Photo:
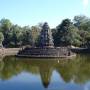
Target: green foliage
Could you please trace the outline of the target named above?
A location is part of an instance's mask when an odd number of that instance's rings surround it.
[[[0,24],[0,29],[4,36],[4,38],[3,45],[6,46],[7,46],[7,45],[9,41],[9,33],[11,29],[12,25],[13,24],[9,21],[11,20],[5,19],[1,19]]]
[[[25,27],[23,27],[22,36],[22,45],[32,45],[33,43],[31,31],[29,27],[27,26]]]
[[[61,24],[57,26],[56,30],[57,28],[57,31],[54,37],[54,42],[56,46],[59,46],[66,45],[64,46],[69,45],[76,45],[76,46],[80,45],[80,38],[81,40],[79,33],[78,32],[78,28],[76,28],[73,24],[70,19],[67,19],[63,20]]]
[[[39,37],[41,29],[41,25],[39,26],[32,26],[31,29],[32,38],[33,42],[33,46],[37,46],[37,45],[39,41]],[[40,28],[39,29],[39,27],[40,27]]]
[[[22,36],[21,27],[20,27],[17,25],[13,25],[12,28],[11,32],[9,34],[10,41],[9,39],[10,43],[9,47],[10,46],[12,46],[16,47],[21,45],[22,43],[21,39],[22,41]]]
[[[0,48],[2,45],[2,43],[4,39],[4,37],[1,31],[0,33]]]
[[[69,19],[64,19],[66,20],[63,20],[61,24],[60,23],[57,27],[56,26],[57,32],[54,38],[54,42],[56,46],[66,45],[67,41],[66,40],[66,35],[67,35],[70,23],[71,23]]]
[[[77,15],[79,16],[75,16],[73,22],[74,20],[74,25],[79,28],[80,28],[81,24],[86,23],[88,21],[88,17],[81,15]]]
[[[80,46],[81,42],[81,38],[79,34],[78,28],[76,28],[73,24],[69,26],[68,31],[66,36],[66,40],[69,45]]]
[[[57,28],[51,29],[54,41],[54,45],[57,46],[64,46],[71,45],[85,47],[90,47],[90,18],[87,17],[82,15],[79,15],[74,17],[73,22],[69,19],[65,19],[56,27]],[[24,45],[37,46],[38,46],[39,40],[40,42],[40,38],[39,36],[41,31],[44,24],[45,23],[40,23],[36,26],[32,26],[32,27],[27,26],[21,27],[17,25],[13,25],[9,19],[6,19],[4,18],[0,20],[0,43],[2,43],[4,47],[19,47]],[[48,36],[49,40],[51,36],[50,37]]]
[[[5,33],[6,33],[11,29],[12,25],[13,24],[9,21],[11,20],[6,19],[2,18],[4,19],[1,19],[0,24],[1,29],[2,27],[2,32]]]
[[[90,41],[90,18],[89,18],[85,16],[75,16],[74,19],[74,24],[78,29],[79,27],[79,33],[81,37],[81,46],[84,47],[90,47],[90,43],[89,45]]]

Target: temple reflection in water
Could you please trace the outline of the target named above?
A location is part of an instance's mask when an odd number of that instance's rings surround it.
[[[38,57],[38,59],[34,59],[33,61],[33,59],[23,58],[10,57],[0,58],[4,60],[0,60],[0,79],[4,80],[8,80],[8,79],[12,78],[12,77],[17,75],[24,71],[28,72],[29,73],[35,74],[36,75],[40,75],[41,79],[41,81],[44,87],[47,88],[51,81],[51,79],[53,71],[55,71],[55,69],[58,73],[66,83],[71,82],[69,81],[73,80],[73,82],[83,84],[81,83],[85,83],[88,80],[90,80],[90,64],[89,57],[83,57],[85,56],[81,57],[79,56],[77,57],[72,60],[61,60],[57,58],[58,60],[51,59],[45,60],[45,58],[42,60],[41,61]]]

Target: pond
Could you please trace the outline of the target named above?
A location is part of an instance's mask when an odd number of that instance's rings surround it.
[[[51,58],[18,58],[13,56],[1,57],[0,60],[0,90],[46,90],[44,89],[49,90],[90,90],[90,59],[89,55],[77,55],[77,57],[72,58],[74,59],[69,59]]]

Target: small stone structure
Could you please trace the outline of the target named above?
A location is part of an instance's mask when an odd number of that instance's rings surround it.
[[[37,47],[27,47],[23,49],[18,52],[17,56],[24,57],[70,57],[76,54],[72,53],[69,47],[54,47],[53,38],[52,37],[52,33],[47,23],[44,23],[44,24],[41,31],[39,39],[39,46]]]

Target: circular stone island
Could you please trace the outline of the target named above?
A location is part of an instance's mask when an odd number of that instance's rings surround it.
[[[40,47],[34,48],[30,48],[26,47],[25,49],[19,51],[17,55],[19,57],[45,57],[43,58],[48,57],[57,57],[66,58],[70,57],[75,56],[75,53],[71,52],[71,50],[70,49],[66,47],[62,47],[50,48],[38,48]]]
[[[41,32],[39,36],[39,40],[38,47],[27,47],[23,49],[18,52],[17,56],[22,57],[45,57],[43,58],[48,57],[70,57],[75,56],[75,54],[71,52],[70,48],[68,47],[54,47],[53,38],[52,37],[52,33],[47,23],[44,23],[42,27],[42,28]]]

